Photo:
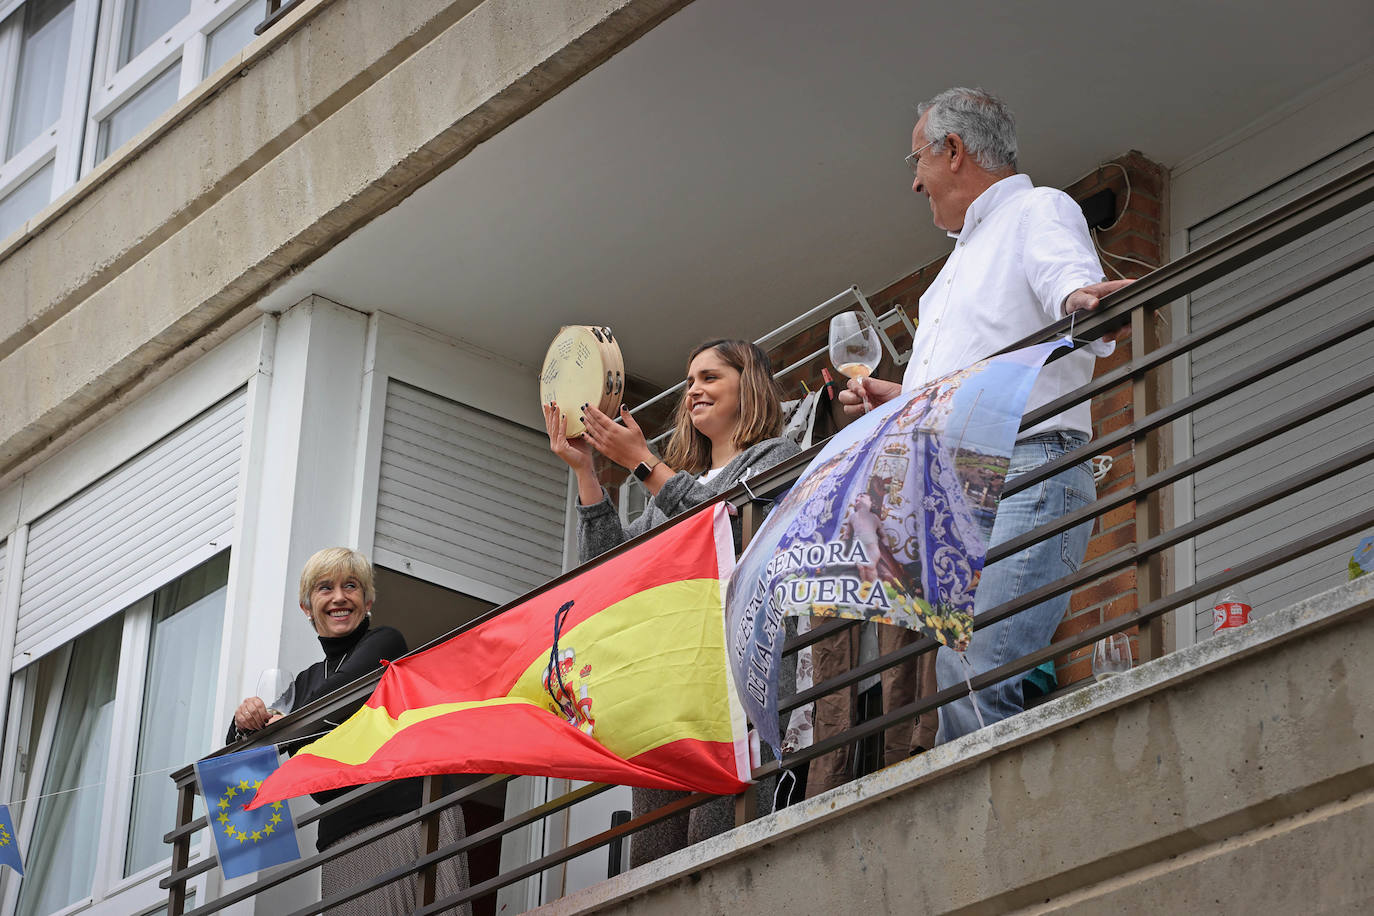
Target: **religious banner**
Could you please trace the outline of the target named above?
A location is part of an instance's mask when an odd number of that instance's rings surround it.
[[[779,749],[776,684],[785,616],[843,617],[916,629],[955,649],[965,648],[972,637],[973,598],[987,550],[985,529],[990,531],[1025,403],[1045,358],[1066,341],[1055,341],[979,362],[881,405],[834,436],[764,522],[739,561],[728,592],[727,615],[731,667],[745,707],[764,741]]]
[[[367,704],[328,735],[304,747],[258,790],[252,807],[311,792],[409,776],[449,773],[492,773],[548,776],[635,786],[735,794],[750,780],[746,721],[725,661],[724,587],[734,563],[732,535],[724,504],[715,504],[619,554],[434,647],[390,663]]]

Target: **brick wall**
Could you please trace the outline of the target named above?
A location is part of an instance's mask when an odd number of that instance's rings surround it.
[[[1145,264],[1102,257],[1107,277],[1141,277],[1165,258],[1167,229],[1164,223],[1168,173],[1136,151],[1132,151],[1105,164],[1065,189],[1074,199],[1082,201],[1108,187],[1116,194],[1117,222],[1096,236],[1106,255],[1123,255]],[[1055,638],[1059,639],[1136,608],[1135,570],[1129,569],[1081,588],[1071,599],[1070,609]],[[943,256],[867,297],[879,316],[899,304],[915,319],[920,297],[944,264]],[[1128,506],[1103,515],[1096,524],[1087,557],[1095,559],[1121,549],[1132,541],[1135,522],[1133,508]],[[1131,389],[1127,383],[1095,396],[1092,407],[1095,435],[1113,431],[1132,422]],[[827,345],[827,321],[803,332],[770,354],[775,366],[783,367]],[[1134,474],[1133,451],[1129,445],[1111,451],[1112,469],[1098,485],[1102,494],[1129,487]],[[1091,646],[1055,660],[1060,686],[1090,677]],[[822,368],[830,365],[824,351],[783,380],[786,397],[797,396],[802,381],[814,386]],[[1120,338],[1115,355],[1098,361],[1098,375],[1129,361],[1132,344],[1128,333]],[[885,356],[875,376],[900,381],[901,371]],[[909,347],[910,339],[899,325],[891,330],[899,350]],[[1167,328],[1153,328],[1154,334],[1167,333]]]

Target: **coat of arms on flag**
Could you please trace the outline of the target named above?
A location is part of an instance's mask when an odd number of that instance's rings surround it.
[[[732,536],[724,505],[716,504],[440,644],[389,664],[367,704],[330,734],[305,747],[263,783],[252,804],[255,808],[309,792],[412,776],[460,772],[541,775],[635,786],[732,794],[742,790],[750,778],[746,722],[725,661],[724,591],[734,564]]]
[[[265,779],[278,768],[278,753],[275,747],[262,747],[197,761],[195,767],[207,808],[207,817],[214,839],[220,866],[226,878],[235,878],[267,867],[298,859],[300,854],[291,812],[284,802],[279,802],[249,812],[244,808]]]

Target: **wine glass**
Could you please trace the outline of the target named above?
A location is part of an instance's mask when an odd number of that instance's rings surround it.
[[[269,702],[265,699],[269,715],[287,715],[294,707],[294,677],[289,671],[279,668],[271,668],[263,671],[259,677],[256,695],[261,698],[274,698]]]
[[[837,371],[850,378],[868,377],[877,367],[881,358],[880,340],[877,332],[865,315],[855,312],[842,312],[832,317],[829,328],[829,346],[830,358]],[[865,413],[872,409],[865,390],[863,396]]]
[[[1099,640],[1094,645],[1092,664],[1092,671],[1097,681],[1101,682],[1127,671],[1132,667],[1133,661],[1129,637],[1124,633],[1116,633]]]

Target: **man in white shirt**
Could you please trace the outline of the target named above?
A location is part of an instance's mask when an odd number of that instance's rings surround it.
[[[1074,311],[1097,308],[1100,299],[1131,281],[1105,281],[1080,207],[1060,190],[1033,187],[1028,176],[1017,174],[1015,123],[1004,103],[983,90],[954,88],[919,106],[908,163],[915,172],[913,190],[928,197],[935,225],[956,240],[954,250],[920,301],[918,328],[902,385],[873,379],[852,379],[840,398],[848,413],[862,413],[864,396],[874,405],[983,359]],[[965,674],[983,673],[1048,645],[1070,602],[1067,592],[976,632],[967,655],[973,670],[967,673],[952,650],[940,648],[936,672],[941,690],[963,682]],[[985,569],[976,593],[976,615],[1075,571],[1085,556],[1091,522],[1047,539]],[[1090,467],[1086,461],[1001,501],[989,535],[991,545],[1006,541],[1089,503],[1096,495]],[[1018,434],[1006,482],[1085,444],[1091,439],[1090,405],[1086,401]],[[1096,355],[1110,355],[1113,345],[1101,341],[1044,367],[1026,403],[1028,412],[1090,381]],[[977,701],[986,725],[1022,710],[1021,674],[979,691]],[[941,708],[940,741],[952,740],[979,727],[970,698],[966,697]]]

